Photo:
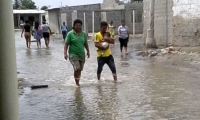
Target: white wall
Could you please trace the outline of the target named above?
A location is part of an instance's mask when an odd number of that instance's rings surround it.
[[[64,21],[66,24],[67,26],[67,14],[65,13],[61,13],[61,25]]]
[[[124,5],[120,5],[115,1],[117,0],[104,0],[101,6],[101,9],[123,9],[126,7]]]
[[[46,11],[45,14],[45,18],[47,23],[49,23],[49,18],[48,11]]]
[[[174,4],[173,11],[173,16],[178,16],[176,15],[181,16],[184,18],[200,18],[200,0],[173,0]]]
[[[103,0],[103,3],[101,5],[101,10],[110,9],[123,9],[126,7],[124,5],[120,5],[115,1],[117,0]],[[101,15],[101,21],[107,21],[106,12],[102,12]]]
[[[49,25],[52,31],[52,32],[56,33],[60,33],[60,12],[57,10],[50,10],[52,11],[48,11],[49,21]]]
[[[199,31],[200,27],[200,0],[173,0],[173,23],[174,35],[173,42],[175,45],[184,46],[199,46],[200,44],[200,35]]]

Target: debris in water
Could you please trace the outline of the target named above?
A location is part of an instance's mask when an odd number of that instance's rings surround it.
[[[30,89],[37,89],[44,88],[48,88],[48,85],[34,85],[30,87],[32,88]]]

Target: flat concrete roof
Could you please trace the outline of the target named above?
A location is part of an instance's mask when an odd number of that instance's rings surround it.
[[[54,8],[49,8],[44,11],[58,10],[62,8],[59,7],[56,7]]]
[[[44,14],[46,12],[43,10],[13,10],[13,14]]]
[[[68,5],[60,7],[49,8],[46,10],[44,11],[48,11],[61,9],[66,8],[79,7],[84,6],[97,5],[101,5],[101,3],[95,3],[93,4],[87,4],[74,6],[68,6]]]

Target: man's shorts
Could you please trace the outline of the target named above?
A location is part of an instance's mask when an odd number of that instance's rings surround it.
[[[85,58],[84,58],[70,57],[69,59],[74,69],[74,71],[80,70],[81,71],[82,71],[85,63]]]
[[[49,38],[50,37],[50,33],[46,32],[43,32],[43,37],[45,38]]]

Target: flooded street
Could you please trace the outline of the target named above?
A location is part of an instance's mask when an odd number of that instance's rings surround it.
[[[129,49],[129,56],[122,58],[120,57],[118,39],[115,46],[112,47],[113,56],[114,56],[118,73],[118,79],[122,82],[114,83],[109,68],[105,64],[102,76],[102,80],[99,82],[96,77],[97,62],[96,57],[96,50],[92,41],[89,42],[91,54],[91,58],[87,59],[82,75],[80,84],[82,88],[76,88],[73,77],[73,68],[69,61],[64,60],[63,49],[64,44],[63,40],[51,40],[49,49],[46,49],[44,45],[44,40],[42,40],[42,49],[37,49],[36,42],[32,42],[31,49],[27,51],[24,38],[20,38],[20,33],[16,33],[16,43],[17,65],[18,77],[23,78],[32,85],[40,85],[42,84],[49,85],[49,88],[34,90],[30,90],[29,87],[25,88],[25,94],[19,97],[20,115],[20,120],[200,120],[200,77],[199,68],[191,67],[186,65],[180,61],[176,61],[178,65],[174,66],[169,61],[162,59],[136,56],[137,48],[141,49],[143,41],[139,39],[130,40]]]

